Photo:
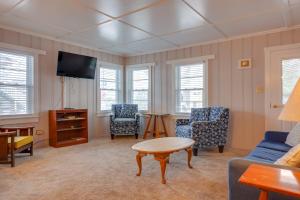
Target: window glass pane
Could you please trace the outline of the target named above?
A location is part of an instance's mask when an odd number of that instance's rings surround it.
[[[177,66],[176,79],[176,112],[182,112],[187,113],[191,111],[191,108],[194,108],[203,107],[203,103],[204,95],[203,91],[204,89],[204,64],[193,64],[195,65],[191,65]]]
[[[130,98],[132,103],[137,104],[138,104],[139,111],[140,110],[148,110],[149,98],[149,69],[135,69],[137,70],[132,70],[132,84],[131,82],[132,87],[131,96]]]
[[[134,104],[138,104],[139,111],[140,110],[148,110],[148,101],[138,100],[133,100],[132,104],[133,103]]]
[[[100,88],[100,95],[98,95],[99,100],[98,104],[100,104],[100,111],[106,111],[111,110],[111,108],[112,104],[116,104],[119,103],[120,95],[120,69],[109,68],[101,67],[100,70],[100,78],[99,82]]]
[[[284,104],[287,102],[288,98],[296,84],[296,83],[300,76],[300,59],[288,59],[282,61],[282,103]]]
[[[33,82],[33,66],[34,60],[33,56],[0,51],[0,115],[30,114],[34,113],[33,112],[34,95]]]
[[[141,100],[148,101],[148,90],[144,90],[146,91],[133,91],[133,95],[132,99],[135,100]]]

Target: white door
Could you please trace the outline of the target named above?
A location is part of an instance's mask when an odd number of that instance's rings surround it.
[[[295,45],[291,45],[279,47],[270,47],[265,50],[266,61],[265,82],[265,116],[266,114],[265,122],[265,126],[266,130],[290,131],[294,124],[295,123],[277,120],[282,109],[294,87],[297,81],[300,77],[300,43]]]

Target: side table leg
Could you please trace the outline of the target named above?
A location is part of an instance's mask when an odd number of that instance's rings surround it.
[[[264,190],[261,190],[260,193],[259,200],[268,200],[268,192]]]
[[[136,159],[138,166],[138,173],[135,175],[140,176],[141,175],[142,169],[142,157],[146,155],[139,153],[137,153],[136,158]]]
[[[192,154],[192,148],[191,147],[184,150],[188,153],[188,167],[191,168],[192,168],[191,164]]]
[[[143,139],[146,139],[147,137],[148,131],[149,133],[149,129],[151,122],[152,118],[152,114],[151,116],[150,114],[149,119],[147,123],[146,130],[145,128]]]
[[[162,184],[166,184],[165,174],[166,170],[166,164],[169,157],[169,154],[155,154],[154,156],[156,160],[158,160],[160,163],[161,170],[161,174],[162,178],[161,181]]]

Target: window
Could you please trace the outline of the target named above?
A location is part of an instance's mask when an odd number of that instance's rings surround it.
[[[284,104],[287,102],[288,98],[296,84],[296,83],[300,76],[300,67],[299,69],[300,63],[300,59],[288,59],[286,60],[282,60],[282,103]]]
[[[98,112],[109,111],[111,111],[112,104],[115,104],[123,102],[122,101],[121,79],[121,67],[119,66],[101,66],[98,72],[99,81],[98,82],[98,103],[97,101],[98,108]]]
[[[151,76],[151,67],[147,66],[146,67],[140,66],[142,67],[129,67],[127,73],[127,84],[128,90],[127,97],[128,103],[138,104],[138,107],[140,111],[149,111],[151,106]]]
[[[191,108],[197,108],[202,107],[206,105],[206,97],[207,99],[206,90],[205,63],[202,62],[200,63],[185,65],[176,65],[175,71],[176,77],[175,94],[176,92],[176,113],[189,113],[191,110]]]
[[[35,98],[34,97],[34,56],[21,53],[17,53],[0,50],[0,115],[12,115],[33,114],[35,110],[34,109]]]

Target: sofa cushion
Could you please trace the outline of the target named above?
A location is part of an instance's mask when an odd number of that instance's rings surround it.
[[[25,145],[29,144],[33,142],[33,136],[18,136],[14,138],[14,140],[15,146],[14,144],[15,149],[17,149]],[[8,142],[10,145],[11,141],[11,138],[8,138]]]
[[[195,121],[209,121],[210,109],[211,108],[192,108],[191,110],[191,114],[190,118],[189,123],[191,123]]]
[[[179,137],[184,137],[191,138],[191,126],[189,125],[179,125],[181,126],[177,126],[176,129],[176,136]]]
[[[269,149],[276,150],[284,152],[288,152],[292,147],[284,143],[275,142],[267,140],[264,140],[258,144],[257,147],[260,147]]]
[[[287,152],[275,150],[267,148],[261,147],[257,147],[245,158],[253,160],[261,161],[269,163],[273,163],[285,154]]]

